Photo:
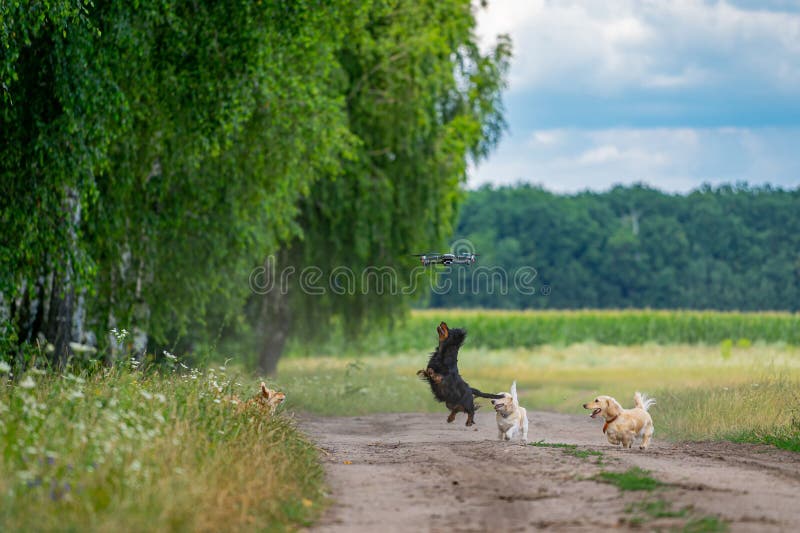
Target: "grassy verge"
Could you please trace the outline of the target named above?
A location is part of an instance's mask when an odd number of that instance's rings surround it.
[[[723,439],[739,442],[765,443],[796,452],[800,451],[800,396],[797,379],[785,374],[753,380],[749,383],[685,390],[674,392],[663,392],[659,408],[660,428],[673,438],[691,440],[718,440]]]
[[[784,345],[755,344],[750,346],[665,345],[613,346],[584,343],[567,346],[545,346],[534,349],[487,350],[465,346],[459,358],[462,373],[472,386],[491,392],[508,390],[512,381],[517,381],[522,405],[529,409],[584,414],[581,404],[599,394],[609,394],[619,399],[624,406],[632,405],[633,392],[639,390],[656,397],[658,403],[652,408],[657,438],[690,439],[721,439],[768,443],[787,449],[800,450],[800,416],[795,407],[800,404],[797,386],[800,376],[800,348]],[[376,412],[441,412],[444,408],[432,400],[426,385],[416,378],[415,372],[424,366],[427,356],[425,351],[388,357],[342,358],[318,357],[284,359],[279,368],[280,379],[290,392],[289,402],[293,408],[327,415],[352,415]]]
[[[13,382],[0,375],[0,523],[5,531],[36,529],[40,531],[129,530],[209,531],[254,529],[272,531],[300,528],[312,520],[322,503],[322,473],[315,450],[284,416],[272,416],[257,407],[241,408],[230,400],[231,391],[246,399],[255,388],[242,386],[226,375],[225,369],[145,372],[117,368],[83,376],[46,374],[33,371]]]

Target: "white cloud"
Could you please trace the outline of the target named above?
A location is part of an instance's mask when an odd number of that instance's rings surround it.
[[[510,33],[514,43],[515,56],[510,76],[512,92],[538,88],[556,88],[606,94],[633,88],[656,88],[667,89],[727,84],[739,79],[784,91],[800,89],[800,13],[747,9],[723,1],[713,2],[697,0],[492,0],[487,9],[478,9],[478,32],[486,43],[499,33]]]
[[[559,143],[563,137],[562,132],[555,130],[540,130],[532,133],[529,144],[532,146],[539,145],[553,145]]]
[[[745,181],[795,187],[800,184],[800,106],[795,95],[800,93],[800,0],[490,0],[488,9],[478,9],[478,33],[487,46],[498,33],[511,33],[514,49],[507,102],[511,131],[488,161],[471,171],[469,185],[533,181],[557,191],[603,190],[617,183],[645,182],[668,191],[686,191],[705,183]]]

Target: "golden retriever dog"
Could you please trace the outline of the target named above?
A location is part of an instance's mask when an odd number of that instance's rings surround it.
[[[526,409],[519,405],[516,387],[516,382],[514,381],[511,387],[510,393],[503,392],[498,394],[503,397],[499,399],[492,399],[491,402],[496,412],[496,418],[499,434],[498,436],[500,440],[510,441],[518,434],[521,440],[521,444],[526,445],[528,438],[528,431],[529,425]]]
[[[646,449],[654,432],[653,420],[647,410],[656,402],[637,391],[634,396],[635,407],[631,409],[625,409],[611,396],[599,396],[592,402],[583,404],[583,408],[592,410],[591,419],[601,414],[605,422],[602,430],[606,435],[609,443],[616,445],[621,445],[626,448],[630,448],[637,437],[641,438],[640,449]]]

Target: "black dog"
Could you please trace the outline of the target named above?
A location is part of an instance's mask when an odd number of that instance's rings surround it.
[[[467,332],[463,329],[449,329],[445,322],[441,322],[437,329],[439,337],[439,344],[436,351],[432,353],[426,369],[416,372],[419,376],[430,384],[434,397],[440,402],[444,402],[451,412],[447,419],[448,423],[453,422],[458,412],[466,412],[468,416],[466,426],[474,425],[474,413],[476,409],[473,396],[494,399],[501,399],[503,395],[488,394],[470,387],[459,374],[457,363],[458,352],[466,337]]]

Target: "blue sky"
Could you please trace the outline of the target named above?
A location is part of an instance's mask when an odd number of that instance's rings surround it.
[[[605,190],[617,183],[643,182],[667,191],[685,192],[705,183],[767,183],[789,188],[800,187],[800,0],[490,0],[488,9],[477,8],[478,34],[487,47],[500,32],[512,35],[514,55],[505,101],[509,130],[490,158],[471,170],[468,185],[473,188],[484,183],[502,184],[523,181],[538,183],[553,191]]]

